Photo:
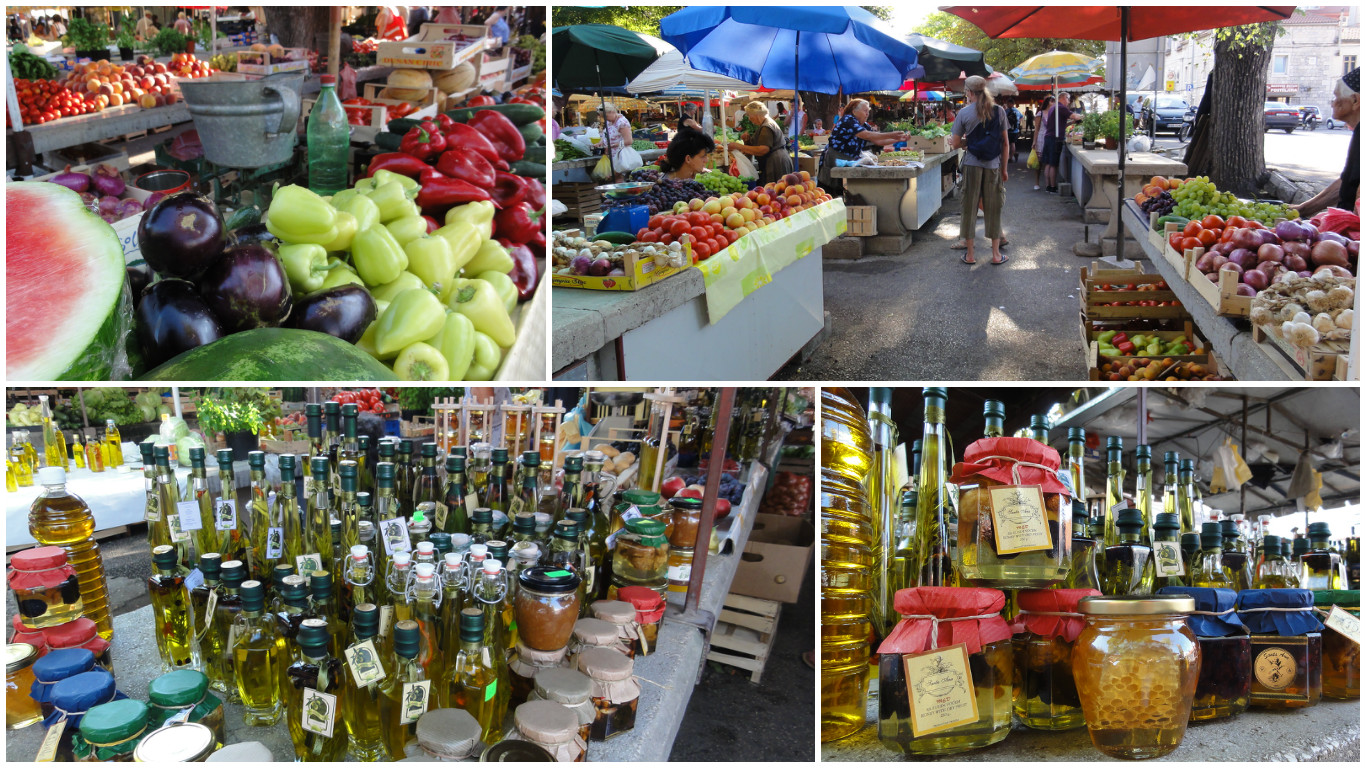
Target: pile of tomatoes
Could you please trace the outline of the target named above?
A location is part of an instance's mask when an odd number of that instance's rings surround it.
[[[636,234],[637,242],[670,244],[674,242],[691,243],[695,262],[705,260],[739,239],[741,233],[713,220],[712,215],[699,211],[691,211],[687,213],[669,214],[657,214],[649,219],[646,226]]]
[[[22,121],[26,124],[42,124],[67,117],[99,111],[99,107],[93,97],[87,100],[67,89],[62,82],[53,80],[32,80],[16,79],[15,83]],[[7,124],[11,124],[7,115]]]
[[[1165,280],[1152,283],[1138,284],[1134,283],[1124,284],[1103,284],[1094,289],[1093,293],[1132,291],[1141,292],[1149,292],[1168,291],[1169,287]],[[1097,306],[1179,306],[1180,302],[1175,300],[1164,301],[1154,299],[1150,300],[1112,301],[1100,301]],[[1102,295],[1096,299],[1105,299]]]
[[[1259,222],[1251,221],[1241,216],[1231,216],[1226,221],[1223,217],[1211,214],[1202,219],[1189,221],[1181,231],[1171,233],[1168,237],[1168,245],[1179,253],[1195,248],[1210,248],[1225,238],[1226,230],[1231,237],[1232,230],[1248,227],[1265,228]]]
[[[377,388],[349,391],[344,390],[336,393],[331,399],[343,405],[353,403],[358,405],[361,413],[370,413],[378,415],[383,415],[387,413],[387,408],[384,402],[384,394]]]

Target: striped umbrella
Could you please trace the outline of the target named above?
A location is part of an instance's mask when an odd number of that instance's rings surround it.
[[[1103,64],[1103,59],[1080,53],[1055,50],[1030,57],[1009,71],[1009,75],[1018,81],[1022,78],[1043,78],[1092,73]]]

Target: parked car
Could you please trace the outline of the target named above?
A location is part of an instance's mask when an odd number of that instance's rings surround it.
[[[1144,97],[1141,107],[1142,116],[1141,121],[1144,130],[1153,133],[1164,131],[1179,133],[1189,106],[1182,97],[1166,94]]]
[[[1300,125],[1300,112],[1296,107],[1282,103],[1269,101],[1264,103],[1264,130],[1282,129],[1288,134],[1293,132]]]

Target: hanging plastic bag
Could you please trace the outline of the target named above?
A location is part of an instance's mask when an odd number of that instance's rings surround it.
[[[613,176],[612,169],[612,165],[608,155],[604,154],[600,159],[591,172],[591,177],[597,181],[611,183]],[[620,171],[619,166],[616,170]]]
[[[1240,455],[1237,445],[1230,440],[1226,440],[1224,444],[1217,449],[1215,455],[1215,479],[1230,491],[1236,490],[1244,483],[1251,478],[1252,474]]]
[[[624,174],[630,171],[643,167],[644,161],[640,153],[632,147],[627,146],[622,148],[615,158],[617,172]]]
[[[732,156],[733,174],[739,178],[744,179],[753,179],[758,177],[758,171],[752,160],[746,155],[735,152]]]
[[[1038,169],[1040,166],[1039,157],[1036,149],[1031,149],[1027,161],[1027,167],[1030,169]]]

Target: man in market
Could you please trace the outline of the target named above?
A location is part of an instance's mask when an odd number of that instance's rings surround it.
[[[510,39],[510,30],[509,23],[507,19],[508,7],[498,7],[496,11],[491,15],[487,23],[490,30],[490,36],[501,41],[500,46],[506,46]]]
[[[1081,115],[1073,112],[1070,108],[1070,93],[1064,92],[1059,94],[1057,105],[1049,114],[1044,124],[1045,135],[1042,161],[1047,192],[1055,194],[1059,192],[1057,184],[1057,174],[1063,148],[1067,124],[1081,120]]]
[[[1333,118],[1349,125],[1353,131],[1348,150],[1346,163],[1340,177],[1311,199],[1291,206],[1304,217],[1312,216],[1329,207],[1352,211],[1359,195],[1360,159],[1359,151],[1360,71],[1358,66],[1335,83],[1331,105]]]
[[[135,28],[135,36],[137,40],[145,42],[149,40],[155,33],[155,28],[153,22],[153,14],[149,11],[145,11],[142,19],[139,20]]]

